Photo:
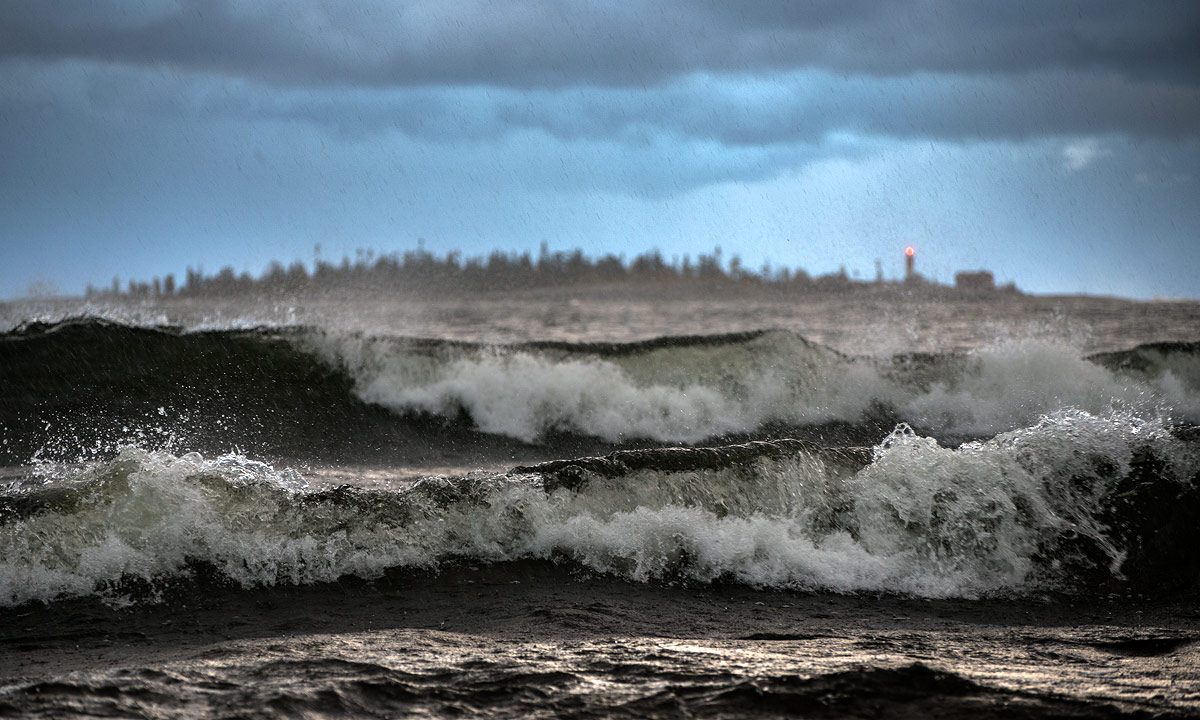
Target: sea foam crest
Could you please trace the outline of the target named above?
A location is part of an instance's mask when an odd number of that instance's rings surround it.
[[[1104,500],[1140,448],[1150,447],[1168,461],[1169,476],[1193,477],[1195,461],[1161,426],[1126,415],[1075,412],[1053,415],[1030,427],[951,450],[902,427],[877,448],[873,462],[857,467],[832,462],[818,450],[695,471],[643,468],[622,476],[585,476],[572,487],[547,484],[536,474],[431,478],[401,492],[359,489],[311,490],[295,474],[231,455],[213,460],[126,448],[111,462],[94,464],[60,479],[11,488],[0,499],[0,605],[93,594],[120,601],[130,578],[151,584],[188,575],[199,562],[242,587],[325,582],[346,575],[373,578],[390,568],[433,567],[453,558],[492,562],[536,558],[563,561],[638,581],[726,579],[760,587],[896,592],[931,597],[965,597],[1021,591],[1071,582],[1071,549],[1081,537],[1101,554],[1109,570],[1119,573],[1123,555],[1101,518]]]
[[[720,502],[647,503],[605,515],[585,511],[546,525],[537,535],[539,553],[559,549],[588,566],[641,579],[670,576],[682,566],[685,576],[705,581],[725,576],[754,586],[897,592],[929,597],[975,596],[1053,586],[1069,579],[1063,559],[1072,551],[1064,539],[1082,537],[1105,557],[1108,571],[1119,573],[1124,554],[1113,542],[1101,518],[1104,500],[1118,479],[1128,473],[1135,448],[1154,446],[1166,457],[1187,457],[1161,426],[1124,415],[1097,416],[1073,411],[1048,417],[1034,426],[952,450],[903,426],[876,448],[875,461],[851,474],[830,474],[819,462],[767,464],[755,468],[756,482],[749,488],[721,477],[718,481],[756,508],[732,513]],[[643,473],[627,484],[638,487],[649,485]]]
[[[611,353],[530,347],[421,346],[379,338],[315,336],[308,341],[332,363],[345,367],[354,378],[359,397],[399,412],[422,412],[452,418],[467,416],[480,430],[533,442],[549,432],[560,431],[596,436],[614,442],[635,438],[689,443],[736,432],[751,432],[767,423],[811,424],[832,421],[859,422],[886,414],[932,433],[982,437],[1029,425],[1045,414],[1074,408],[1099,415],[1114,409],[1200,422],[1200,357],[1195,353],[1176,353],[1152,368],[1138,372],[1115,370],[1083,358],[1074,347],[1046,340],[1012,340],[957,356],[933,356],[921,359],[849,357],[781,330],[733,342],[693,342]]]

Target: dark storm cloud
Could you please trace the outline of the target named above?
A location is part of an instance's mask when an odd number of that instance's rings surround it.
[[[594,90],[542,91],[530,102],[529,94],[498,98],[491,113],[510,126],[533,127],[563,138],[636,137],[640,132],[657,131],[681,137],[711,139],[727,145],[768,145],[776,143],[818,142],[835,131],[896,138],[938,138],[959,141],[990,139],[1018,140],[1047,135],[1091,135],[1123,132],[1171,138],[1194,137],[1198,130],[1195,118],[1200,117],[1200,89],[1176,85],[1132,82],[1115,76],[1071,76],[1060,70],[1019,76],[952,78],[923,74],[901,80],[860,77],[852,79],[812,72],[755,81],[693,77],[659,90]]]
[[[709,11],[738,36],[747,39],[772,39],[783,50],[770,50],[769,43],[760,43],[762,60],[787,65],[791,60],[840,72],[899,74],[914,72],[975,73],[1024,72],[1040,68],[1069,68],[1193,82],[1200,78],[1200,4],[1189,2],[1128,2],[1124,0],[1078,0],[1070,2],[1011,0],[997,2],[850,0],[822,5],[776,0],[745,0],[735,3],[711,2]]]
[[[185,0],[175,6],[139,7],[130,3],[4,0],[0,4],[0,53],[6,56],[85,59],[119,63],[175,66],[278,83],[372,85],[456,84],[549,87],[596,84],[630,86],[660,83],[686,73],[758,73],[809,68],[833,72],[899,75],[914,73],[1017,73],[1050,68],[1115,74],[1158,82],[1195,84],[1200,76],[1200,2],[984,2],[849,0],[822,3],[752,0],[679,5],[630,1],[562,3],[555,0],[383,2],[351,3],[311,0],[298,3]]]
[[[682,4],[540,0],[367,1],[189,0],[149,3],[0,0],[0,56],[9,77],[0,86],[11,108],[18,84],[85,91],[91,102],[118,110],[302,121],[351,135],[396,131],[433,140],[498,137],[512,131],[539,130],[558,138],[637,142],[674,137],[738,145],[816,142],[833,132],[959,140],[1115,133],[1173,138],[1197,136],[1200,113],[1200,3],[1095,1],[1079,3],[844,0],[826,3],[750,1]]]
[[[902,78],[844,77],[813,71],[767,77],[689,76],[665,86],[642,88],[587,87],[530,89],[429,86],[393,88],[281,87],[203,74],[178,75],[134,67],[98,67],[87,62],[47,67],[41,63],[9,63],[6,83],[0,85],[0,103],[14,113],[51,105],[69,113],[146,114],[171,119],[302,122],[350,137],[397,133],[433,142],[492,141],[514,132],[537,131],[564,141],[616,142],[629,146],[673,140],[711,142],[727,147],[822,143],[833,133],[886,138],[925,138],[967,142],[975,140],[1020,140],[1039,137],[1120,134],[1176,139],[1197,138],[1200,88],[1176,84],[1139,82],[1113,75],[1073,74],[1061,69],[1014,76],[952,76],[921,74]]]

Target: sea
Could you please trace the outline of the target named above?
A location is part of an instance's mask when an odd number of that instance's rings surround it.
[[[0,717],[962,717],[1198,717],[1200,703],[1200,302],[954,292],[895,286],[832,295],[585,286],[433,298],[342,292],[303,296],[30,299],[0,303]]]

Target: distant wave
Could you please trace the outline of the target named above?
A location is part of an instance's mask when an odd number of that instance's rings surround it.
[[[775,425],[796,426],[833,422],[889,426],[905,421],[923,433],[941,437],[983,437],[1032,424],[1046,413],[1072,409],[1097,414],[1115,410],[1191,423],[1200,422],[1200,343],[1148,344],[1126,351],[1082,357],[1068,345],[1034,341],[1010,342],[966,353],[900,355],[880,358],[847,356],[787,331],[768,331],[730,335],[662,338],[629,344],[537,343],[486,345],[439,340],[344,334],[306,328],[271,328],[190,332],[168,327],[145,328],[93,319],[23,326],[0,336],[0,370],[6,395],[1,421],[15,434],[39,432],[46,421],[113,422],[122,426],[159,409],[196,409],[201,417],[219,416],[234,431],[250,434],[261,424],[305,438],[352,431],[356,421],[380,422],[376,409],[387,408],[396,423],[427,417],[534,444],[561,433],[593,437],[612,443],[641,439],[671,443],[695,443]]]
[[[932,433],[984,436],[1030,423],[1046,412],[1069,408],[1100,412],[1116,407],[1171,415],[1192,422],[1200,419],[1200,350],[1197,344],[1154,345],[1085,359],[1067,345],[1034,341],[1012,342],[964,354],[914,354],[880,358],[850,357],[786,331],[769,331],[735,335],[661,339],[625,345],[529,344],[487,347],[357,336],[315,334],[302,336],[301,343],[352,375],[358,397],[399,412],[425,412],[446,417],[468,416],[480,429],[532,442],[548,432],[580,433],[614,441],[641,437],[666,442],[695,442],[735,432],[747,432],[768,423],[808,424],[835,421],[854,423],[878,417],[905,421]]]
[[[1200,462],[1195,442],[1125,414],[1056,413],[1029,427],[950,450],[902,425],[875,449],[829,450],[795,440],[717,448],[638,451],[458,478],[429,478],[406,490],[310,489],[299,474],[233,455],[210,459],[125,447],[113,461],[47,468],[0,491],[0,605],[94,594],[116,603],[153,599],[163,583],[186,580],[201,570],[237,587],[319,583],[349,575],[372,579],[393,568],[433,568],[456,560],[496,563],[542,558],[643,582],[735,582],[757,587],[891,592],[930,597],[962,597],[1085,588],[1098,579],[1128,577],[1141,592],[1197,579],[1195,512],[1200,511]]]

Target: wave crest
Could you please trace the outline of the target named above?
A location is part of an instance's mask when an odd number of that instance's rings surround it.
[[[1167,546],[1194,547],[1196,530],[1185,514],[1197,506],[1198,453],[1159,425],[1127,415],[1055,414],[1030,427],[951,450],[902,426],[873,451],[828,450],[795,441],[704,450],[650,451],[522,468],[511,473],[428,479],[402,490],[312,489],[297,474],[232,455],[214,459],[125,448],[116,459],[13,485],[0,496],[0,605],[93,593],[119,602],[129,578],[150,585],[191,574],[198,563],[212,568],[227,581],[244,587],[325,582],[349,575],[373,579],[391,568],[432,567],[457,559],[492,562],[551,558],[641,581],[733,581],[755,586],[907,593],[926,597],[973,596],[1079,585],[1094,573],[1146,576],[1151,564],[1185,576],[1197,569],[1174,556],[1154,557],[1151,539],[1161,533]]]

